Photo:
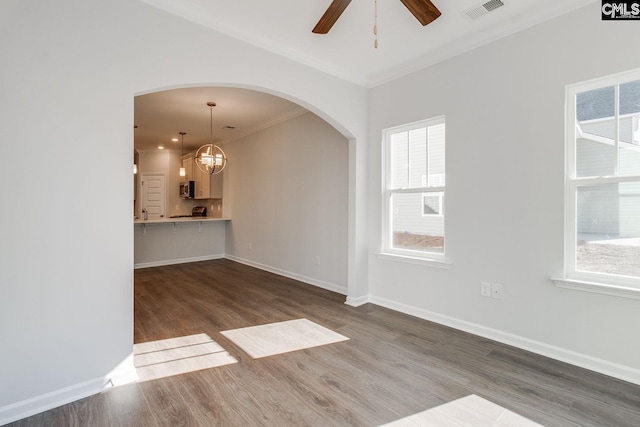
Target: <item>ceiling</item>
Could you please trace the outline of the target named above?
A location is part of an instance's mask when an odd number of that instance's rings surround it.
[[[443,15],[424,28],[399,0],[378,0],[377,22],[379,47],[374,49],[374,0],[353,0],[327,35],[321,35],[310,32],[332,0],[244,0],[240,1],[218,0],[141,0],[176,15],[365,87],[372,87],[462,53],[589,3],[594,0],[501,0],[504,5],[475,19],[470,19],[465,12],[480,7],[489,0],[432,0]],[[210,112],[207,101],[217,102],[213,112],[213,138],[216,143],[224,143],[252,133],[305,112],[303,108],[291,102],[268,94],[245,89],[221,88],[189,88],[142,95],[135,98],[135,149],[156,149],[160,145],[170,149],[180,149],[180,142],[172,142],[171,138],[179,137],[180,130],[188,133],[184,138],[185,150],[189,152],[210,140]],[[229,125],[236,129],[222,129]]]
[[[166,149],[181,150],[181,141],[172,141],[172,138],[181,138],[179,132],[186,132],[184,139],[185,153],[196,149],[203,144],[208,143],[212,135],[214,143],[221,144],[234,140],[307,112],[307,110],[294,103],[272,95],[247,89],[219,87],[194,87],[164,91],[137,96],[134,100],[135,150],[157,150],[160,145]],[[213,133],[211,129],[211,109],[206,104],[211,101],[217,104],[213,109]]]
[[[311,31],[332,0],[244,0],[240,1],[218,0],[141,0],[147,3],[184,18],[347,80],[366,87],[372,87],[446,59],[582,6],[594,0],[501,0],[505,5],[472,20],[464,13],[491,0],[431,0],[443,15],[424,28],[399,0],[377,0],[377,21],[379,47],[374,49],[374,0],[353,0],[327,35],[313,34]]]

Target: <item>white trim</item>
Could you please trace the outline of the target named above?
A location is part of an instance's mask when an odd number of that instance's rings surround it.
[[[564,278],[552,278],[557,287],[636,299],[640,289],[639,285],[640,281],[637,277],[628,277],[612,275],[600,272],[589,272],[579,271],[576,264],[577,250],[576,244],[578,230],[577,217],[578,213],[577,192],[580,187],[631,182],[640,182],[640,176],[618,176],[618,165],[619,157],[616,153],[613,175],[609,176],[593,176],[581,177],[577,176],[577,139],[582,130],[578,125],[576,104],[578,95],[592,90],[614,86],[614,118],[615,127],[613,144],[615,148],[615,152],[619,154],[619,91],[622,84],[640,79],[640,69],[632,70],[583,82],[567,85],[565,89],[565,130],[564,219]]]
[[[134,269],[138,269],[178,264],[205,261],[219,259],[227,259],[266,271],[296,280],[344,295],[347,295],[347,287],[333,284],[295,273],[272,267],[249,260],[231,255],[223,254],[218,254],[198,257],[163,260],[144,263],[140,263],[134,264]]]
[[[360,297],[355,297],[347,296],[346,301],[345,299],[345,304],[354,307],[358,307],[365,304],[370,302],[368,294],[364,296]]]
[[[567,90],[574,90],[576,94],[579,89],[582,92],[601,88],[640,79],[640,68],[634,69],[613,74],[603,77],[599,77],[585,81],[571,84],[567,86]]]
[[[640,288],[635,288],[587,281],[574,279],[560,278],[556,278],[552,277],[551,280],[555,283],[556,287],[561,288],[595,293],[631,299],[640,299]]]
[[[105,377],[87,381],[8,405],[0,408],[0,426],[55,408],[101,392],[115,385],[121,385],[137,380],[137,375],[132,363],[133,359],[131,355],[116,368]],[[347,287],[333,284],[283,270],[267,266],[259,263],[229,255],[220,254],[216,255],[141,263],[133,265],[136,269],[211,260],[223,258],[286,277],[311,285],[347,296]],[[345,303],[356,307],[368,302],[367,296],[355,299],[348,297]]]
[[[412,257],[412,256],[403,255],[386,252],[382,252],[377,254],[378,258],[386,260],[403,262],[446,269],[450,269],[453,264],[445,260],[441,260],[433,258]]]
[[[348,290],[346,286],[337,285],[319,280],[306,276],[284,270],[272,267],[250,260],[230,255],[226,255],[224,258],[243,264],[289,278],[308,284],[324,289],[344,295],[347,295]]]
[[[422,217],[439,217],[444,219],[446,231],[445,205],[446,186],[428,187],[415,187],[391,188],[391,170],[392,166],[391,151],[391,137],[396,134],[425,128],[426,132],[427,154],[429,150],[429,127],[442,125],[446,127],[446,115],[440,115],[434,117],[384,129],[382,133],[382,141],[381,184],[382,190],[381,194],[382,216],[381,228],[382,244],[382,254],[392,256],[397,260],[404,258],[411,260],[414,264],[416,260],[422,260],[422,264],[429,265],[435,262],[442,262],[446,264],[446,246],[443,253],[430,252],[426,250],[408,250],[393,247],[393,228],[392,224],[393,218],[391,198],[395,194],[420,194],[421,205],[420,210]],[[435,193],[440,195],[440,213],[436,215],[424,215],[424,193]],[[446,158],[445,160],[445,171],[446,169]],[[430,172],[427,167],[427,174]],[[441,174],[446,178],[446,174]]]
[[[579,177],[572,179],[573,185],[575,187],[600,185],[616,183],[625,183],[636,182],[640,181],[640,176],[636,175],[629,175],[625,176],[608,176],[586,177]]]
[[[390,190],[388,191],[397,194],[401,194],[424,193],[444,193],[447,187],[441,186],[439,187],[422,187],[402,188]]]
[[[224,254],[215,254],[213,255],[209,255],[197,257],[184,258],[176,259],[162,260],[144,263],[138,263],[134,264],[134,269],[148,268],[153,267],[164,266],[178,264],[195,262],[226,258]]]
[[[216,145],[222,146],[229,143],[259,132],[302,115],[310,112],[308,110],[300,107],[281,115],[276,117],[272,120],[254,128],[245,131],[228,138],[222,140]]]
[[[101,392],[114,386],[130,383],[138,380],[138,376],[134,364],[133,357],[133,353],[131,353],[111,371],[104,377],[86,381],[57,390],[7,405],[0,408],[0,425],[6,424],[52,409]]]
[[[577,92],[568,85],[565,89],[565,145],[564,150],[565,154],[564,177],[564,193],[563,201],[564,205],[563,244],[563,260],[564,274],[575,271],[575,245],[577,234],[575,225],[576,223],[575,189],[570,184],[575,176],[576,154],[575,143],[576,145],[576,132],[575,119],[577,115],[576,106]],[[574,125],[569,127],[569,118],[572,118]],[[570,143],[575,146],[570,148]]]
[[[612,139],[589,133],[578,130],[580,134],[579,138],[612,146],[614,146],[616,142]],[[636,151],[640,151],[640,147],[635,144],[623,141],[618,141],[619,147],[623,147],[624,149]],[[622,118],[622,116],[619,117]]]
[[[143,2],[172,14],[281,56],[367,88],[372,88],[378,86],[486,45],[506,37],[520,32],[589,4],[593,0],[569,0],[554,3],[544,8],[539,8],[519,17],[504,28],[495,26],[490,29],[441,47],[373,74],[356,70],[352,67],[337,65],[333,62],[324,60],[274,39],[269,39],[263,34],[250,34],[239,30],[209,10],[191,2],[168,0],[142,0]]]
[[[110,379],[98,378],[76,384],[24,400],[10,404],[0,408],[0,425],[6,424],[40,413],[69,403],[101,392],[110,387]]]
[[[135,366],[133,351],[104,378],[109,382],[111,386],[117,386],[126,384],[140,380]]]
[[[512,346],[589,370],[635,384],[640,385],[640,370],[562,348],[509,333],[501,331],[463,320],[444,315],[376,296],[370,296],[369,301],[374,304],[450,327]]]

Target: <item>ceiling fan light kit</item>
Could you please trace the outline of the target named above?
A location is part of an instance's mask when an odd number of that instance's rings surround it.
[[[400,0],[405,6],[416,18],[420,24],[424,26],[432,22],[442,14],[430,0]],[[351,2],[351,0],[333,0],[312,31],[317,34],[327,34],[347,7]]]

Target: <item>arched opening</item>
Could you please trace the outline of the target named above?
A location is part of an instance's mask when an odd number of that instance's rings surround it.
[[[137,95],[134,102],[135,146],[138,177],[161,173],[165,178],[163,221],[152,224],[139,220],[134,233],[134,265],[139,268],[221,258],[226,258],[348,295],[353,243],[350,197],[353,191],[350,175],[353,137],[303,103],[255,88],[220,86],[171,87]],[[182,199],[178,190],[180,182],[187,179],[179,176],[179,169],[190,153],[211,140],[224,149],[229,161],[221,175],[210,177],[221,183],[221,193]],[[229,220],[209,223],[177,222],[170,217],[188,215],[194,207],[205,207],[209,217]],[[134,183],[134,214],[141,218],[143,185],[139,177]],[[211,101],[217,104],[212,111],[206,104]]]

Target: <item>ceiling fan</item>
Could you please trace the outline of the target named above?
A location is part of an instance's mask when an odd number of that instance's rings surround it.
[[[441,13],[430,0],[400,0],[424,27],[439,17]],[[317,34],[327,34],[352,0],[333,0],[312,31]]]

